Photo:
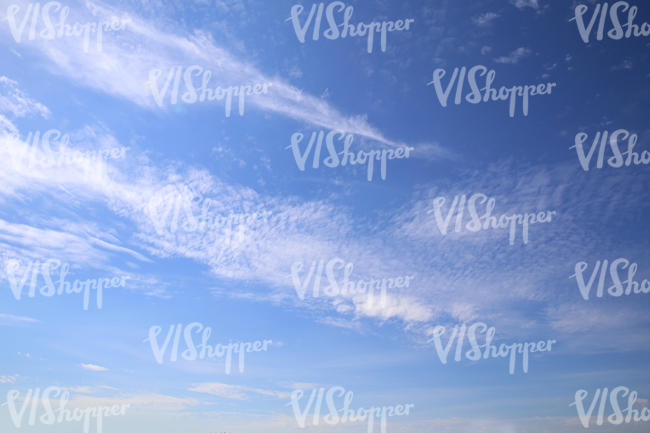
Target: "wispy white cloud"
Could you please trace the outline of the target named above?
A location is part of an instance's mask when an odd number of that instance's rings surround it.
[[[511,4],[520,9],[523,9],[528,7],[534,9],[539,9],[539,0],[510,0]]]
[[[129,101],[148,109],[159,110],[152,96],[149,78],[150,71],[157,69],[165,71],[176,65],[198,65],[212,72],[212,80],[226,86],[262,82],[273,83],[267,94],[251,98],[250,104],[262,110],[288,117],[314,126],[347,131],[389,145],[396,144],[367,122],[365,115],[347,116],[319,97],[306,94],[277,76],[268,76],[252,64],[240,59],[225,48],[218,45],[209,34],[199,31],[192,34],[159,30],[154,23],[105,3],[97,2],[92,9],[97,16],[92,16],[89,11],[77,8],[70,12],[80,20],[104,18],[114,16],[126,17],[129,21],[125,30],[105,35],[102,50],[83,51],[83,38],[66,38],[51,40],[36,39],[23,41],[20,46],[36,50],[48,59],[52,72],[68,77],[75,82]],[[4,29],[8,37],[10,30]]]
[[[108,371],[108,369],[104,367],[95,364],[87,363],[82,363],[81,366],[84,370],[86,370],[98,372]]]
[[[647,344],[647,339],[642,333],[630,332],[631,329],[646,329],[650,324],[645,309],[637,304],[621,303],[617,306],[600,302],[593,302],[577,301],[548,306],[545,313],[552,328],[561,335],[566,335],[573,343],[565,350],[592,353],[612,352],[619,351],[623,348],[627,350],[635,350]],[[615,334],[616,338],[612,338]]]
[[[274,397],[278,399],[282,399],[289,398],[291,392],[281,391],[269,390],[238,385],[233,385],[215,382],[193,384],[188,390],[190,391],[208,394],[235,400],[246,400],[250,398],[251,394],[256,394],[266,396]]]
[[[18,86],[17,82],[5,76],[0,76],[0,112],[5,113],[9,113],[15,117],[22,117],[33,114],[36,114],[46,118],[50,116],[50,110],[44,105],[28,97]]]
[[[314,257],[334,257],[339,253],[337,236],[353,231],[353,221],[330,204],[318,201],[307,202],[263,196],[249,188],[225,184],[203,169],[180,165],[172,171],[159,168],[141,157],[137,167],[128,161],[101,161],[99,175],[88,180],[79,178],[68,166],[54,166],[32,171],[20,158],[28,145],[19,138],[5,134],[0,140],[7,159],[17,161],[1,175],[6,180],[0,199],[19,199],[24,195],[41,194],[60,198],[62,203],[73,197],[77,200],[108,206],[118,215],[125,216],[136,223],[134,232],[129,236],[151,255],[162,257],[178,256],[187,257],[208,265],[217,277],[233,279],[254,279],[268,283],[275,287],[290,286],[289,263]],[[141,262],[151,261],[147,256],[127,246],[109,230],[98,227],[96,223],[83,223],[84,217],[80,215],[74,224],[69,220],[48,218],[46,227],[38,227],[45,222],[34,224],[20,224],[0,219],[0,242],[4,242],[12,256],[35,259],[51,258],[53,254],[62,261],[69,260],[79,264],[108,264],[109,256],[127,255]],[[210,216],[247,212],[268,213],[272,216],[265,223],[237,224],[232,235],[223,230],[188,232],[183,231],[158,233],[151,212],[150,204],[160,193],[181,178],[185,181],[181,184],[195,215],[201,215],[200,204],[192,201],[192,196],[197,194],[216,203],[210,210]],[[392,307],[382,313],[372,310],[371,314],[386,319],[392,317],[414,317],[403,299],[399,308]],[[45,156],[41,148],[29,148],[38,161]],[[347,253],[355,256],[365,249],[360,243]],[[107,141],[104,135],[87,132],[86,137]],[[356,309],[357,314],[366,315],[365,309]],[[431,151],[442,152],[434,144]]]
[[[72,387],[62,387],[61,389],[75,393],[86,394],[90,394],[94,393],[94,389],[92,387],[88,386],[76,386]]]
[[[487,12],[482,14],[481,14],[472,18],[472,21],[478,26],[486,26],[493,22],[496,19],[500,17],[500,15],[494,12]]]
[[[19,375],[1,375],[0,378],[0,384],[4,384],[11,383],[11,384],[15,383],[18,376]]]
[[[518,63],[523,59],[529,56],[532,52],[529,48],[519,47],[506,56],[502,56],[494,59],[494,61],[498,63],[509,64],[514,64]]]
[[[25,316],[16,315],[4,313],[0,313],[0,325],[5,324],[11,325],[12,324],[27,324],[38,323],[39,320],[31,317]]]
[[[186,397],[180,397],[163,394],[152,393],[150,394],[127,394],[121,393],[115,396],[74,395],[72,397],[69,402],[70,406],[82,408],[102,406],[123,405],[129,405],[126,414],[129,415],[134,412],[141,413],[160,413],[164,414],[172,412],[182,412],[190,408],[200,405],[200,401],[194,398]]]
[[[429,270],[418,274],[418,295],[422,305],[429,305],[436,321],[456,323],[479,319],[493,323],[499,332],[529,333],[540,332],[555,336],[568,335],[572,325],[561,326],[562,312],[549,316],[530,315],[520,309],[520,301],[537,307],[565,302],[570,305],[580,298],[575,282],[569,279],[576,262],[607,257],[634,257],[638,260],[647,260],[647,254],[632,241],[590,232],[586,227],[596,217],[616,220],[615,216],[631,212],[637,204],[628,201],[630,187],[641,196],[647,196],[643,185],[633,185],[631,173],[613,172],[604,175],[600,182],[592,182],[590,177],[582,175],[576,161],[561,164],[520,167],[516,169],[509,163],[490,165],[479,171],[468,170],[453,184],[442,183],[415,193],[413,205],[397,215],[393,224],[397,235],[410,240],[409,249],[402,250],[394,246],[401,258],[415,269]],[[546,226],[530,225],[529,244],[508,246],[507,230],[472,233],[467,231],[442,235],[430,211],[434,197],[444,196],[450,202],[454,196],[464,194],[468,197],[479,192],[496,199],[493,215],[555,210],[558,216],[555,222]],[[630,341],[613,338],[608,340],[628,349],[635,347]],[[570,183],[558,183],[557,179],[573,179]],[[615,320],[624,325],[623,317],[617,314]],[[575,245],[581,245],[580,253],[575,252]],[[603,310],[593,318],[606,314]],[[589,320],[580,326],[589,326]]]

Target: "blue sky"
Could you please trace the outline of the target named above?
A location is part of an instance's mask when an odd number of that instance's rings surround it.
[[[648,165],[582,169],[573,147],[576,134],[586,132],[589,146],[598,132],[623,129],[639,136],[635,151],[650,150],[648,38],[583,42],[572,19],[577,2],[554,3],[544,0],[480,1],[346,1],[355,8],[352,23],[415,18],[411,30],[388,33],[387,50],[367,53],[365,37],[298,41],[289,18],[292,5],[313,3],[281,0],[118,1],[69,3],[69,22],[87,23],[115,16],[128,19],[125,29],[105,33],[101,51],[92,46],[85,52],[82,38],[15,40],[7,16],[10,8],[18,5],[20,18],[30,2],[0,1],[0,253],[0,332],[4,343],[0,363],[0,393],[56,386],[70,390],[74,406],[132,403],[125,416],[105,419],[104,431],[211,432],[366,431],[362,423],[299,428],[289,404],[292,390],[339,386],[354,392],[353,408],[414,403],[411,416],[389,418],[388,432],[574,432],[582,428],[571,404],[575,391],[625,385],[649,400],[648,294],[583,299],[572,276],[576,263],[623,258],[638,264],[636,280],[650,279]],[[432,329],[479,322],[495,327],[498,343],[557,339],[552,351],[531,356],[529,372],[509,375],[507,361],[496,359],[441,363],[430,339]],[[211,344],[272,339],[267,351],[247,354],[244,372],[225,374],[223,359],[156,363],[147,339],[150,327],[194,322],[212,327]],[[476,66],[496,70],[495,86],[558,83],[550,95],[530,97],[529,114],[509,117],[506,102],[441,106],[431,82],[433,70]],[[510,246],[507,229],[441,234],[431,211],[433,198],[479,193],[496,199],[495,215],[556,210],[552,222],[531,225],[527,244],[518,236]],[[149,83],[151,70],[195,66],[212,71],[212,87],[272,83],[266,94],[247,96],[244,114],[225,115],[223,101],[157,105]],[[292,263],[336,259],[352,264],[354,281],[413,276],[410,286],[391,289],[386,304],[368,304],[366,297],[298,297],[292,281]],[[311,156],[301,172],[289,148],[292,136],[330,130],[354,134],[353,151],[414,148],[409,158],[388,160],[386,179],[367,180],[365,166],[313,167]],[[69,281],[126,275],[125,286],[104,289],[102,307],[84,309],[81,295],[14,297],[7,263],[19,263],[18,276],[30,262],[51,260],[70,265]],[[211,215],[268,215],[236,227],[234,236],[226,230],[157,230],[152,212],[162,211],[179,192],[197,216],[204,203]],[[32,166],[19,157],[36,131],[68,134],[71,148],[87,156],[100,150],[123,149],[119,157],[105,157],[86,174],[82,161]],[[601,432],[642,432],[647,424],[595,427]],[[21,427],[33,432],[74,432],[80,425]],[[0,409],[0,431],[17,431],[4,405]],[[650,21],[650,7],[632,0],[640,8],[635,22]],[[47,151],[37,146],[36,158],[47,158]]]

